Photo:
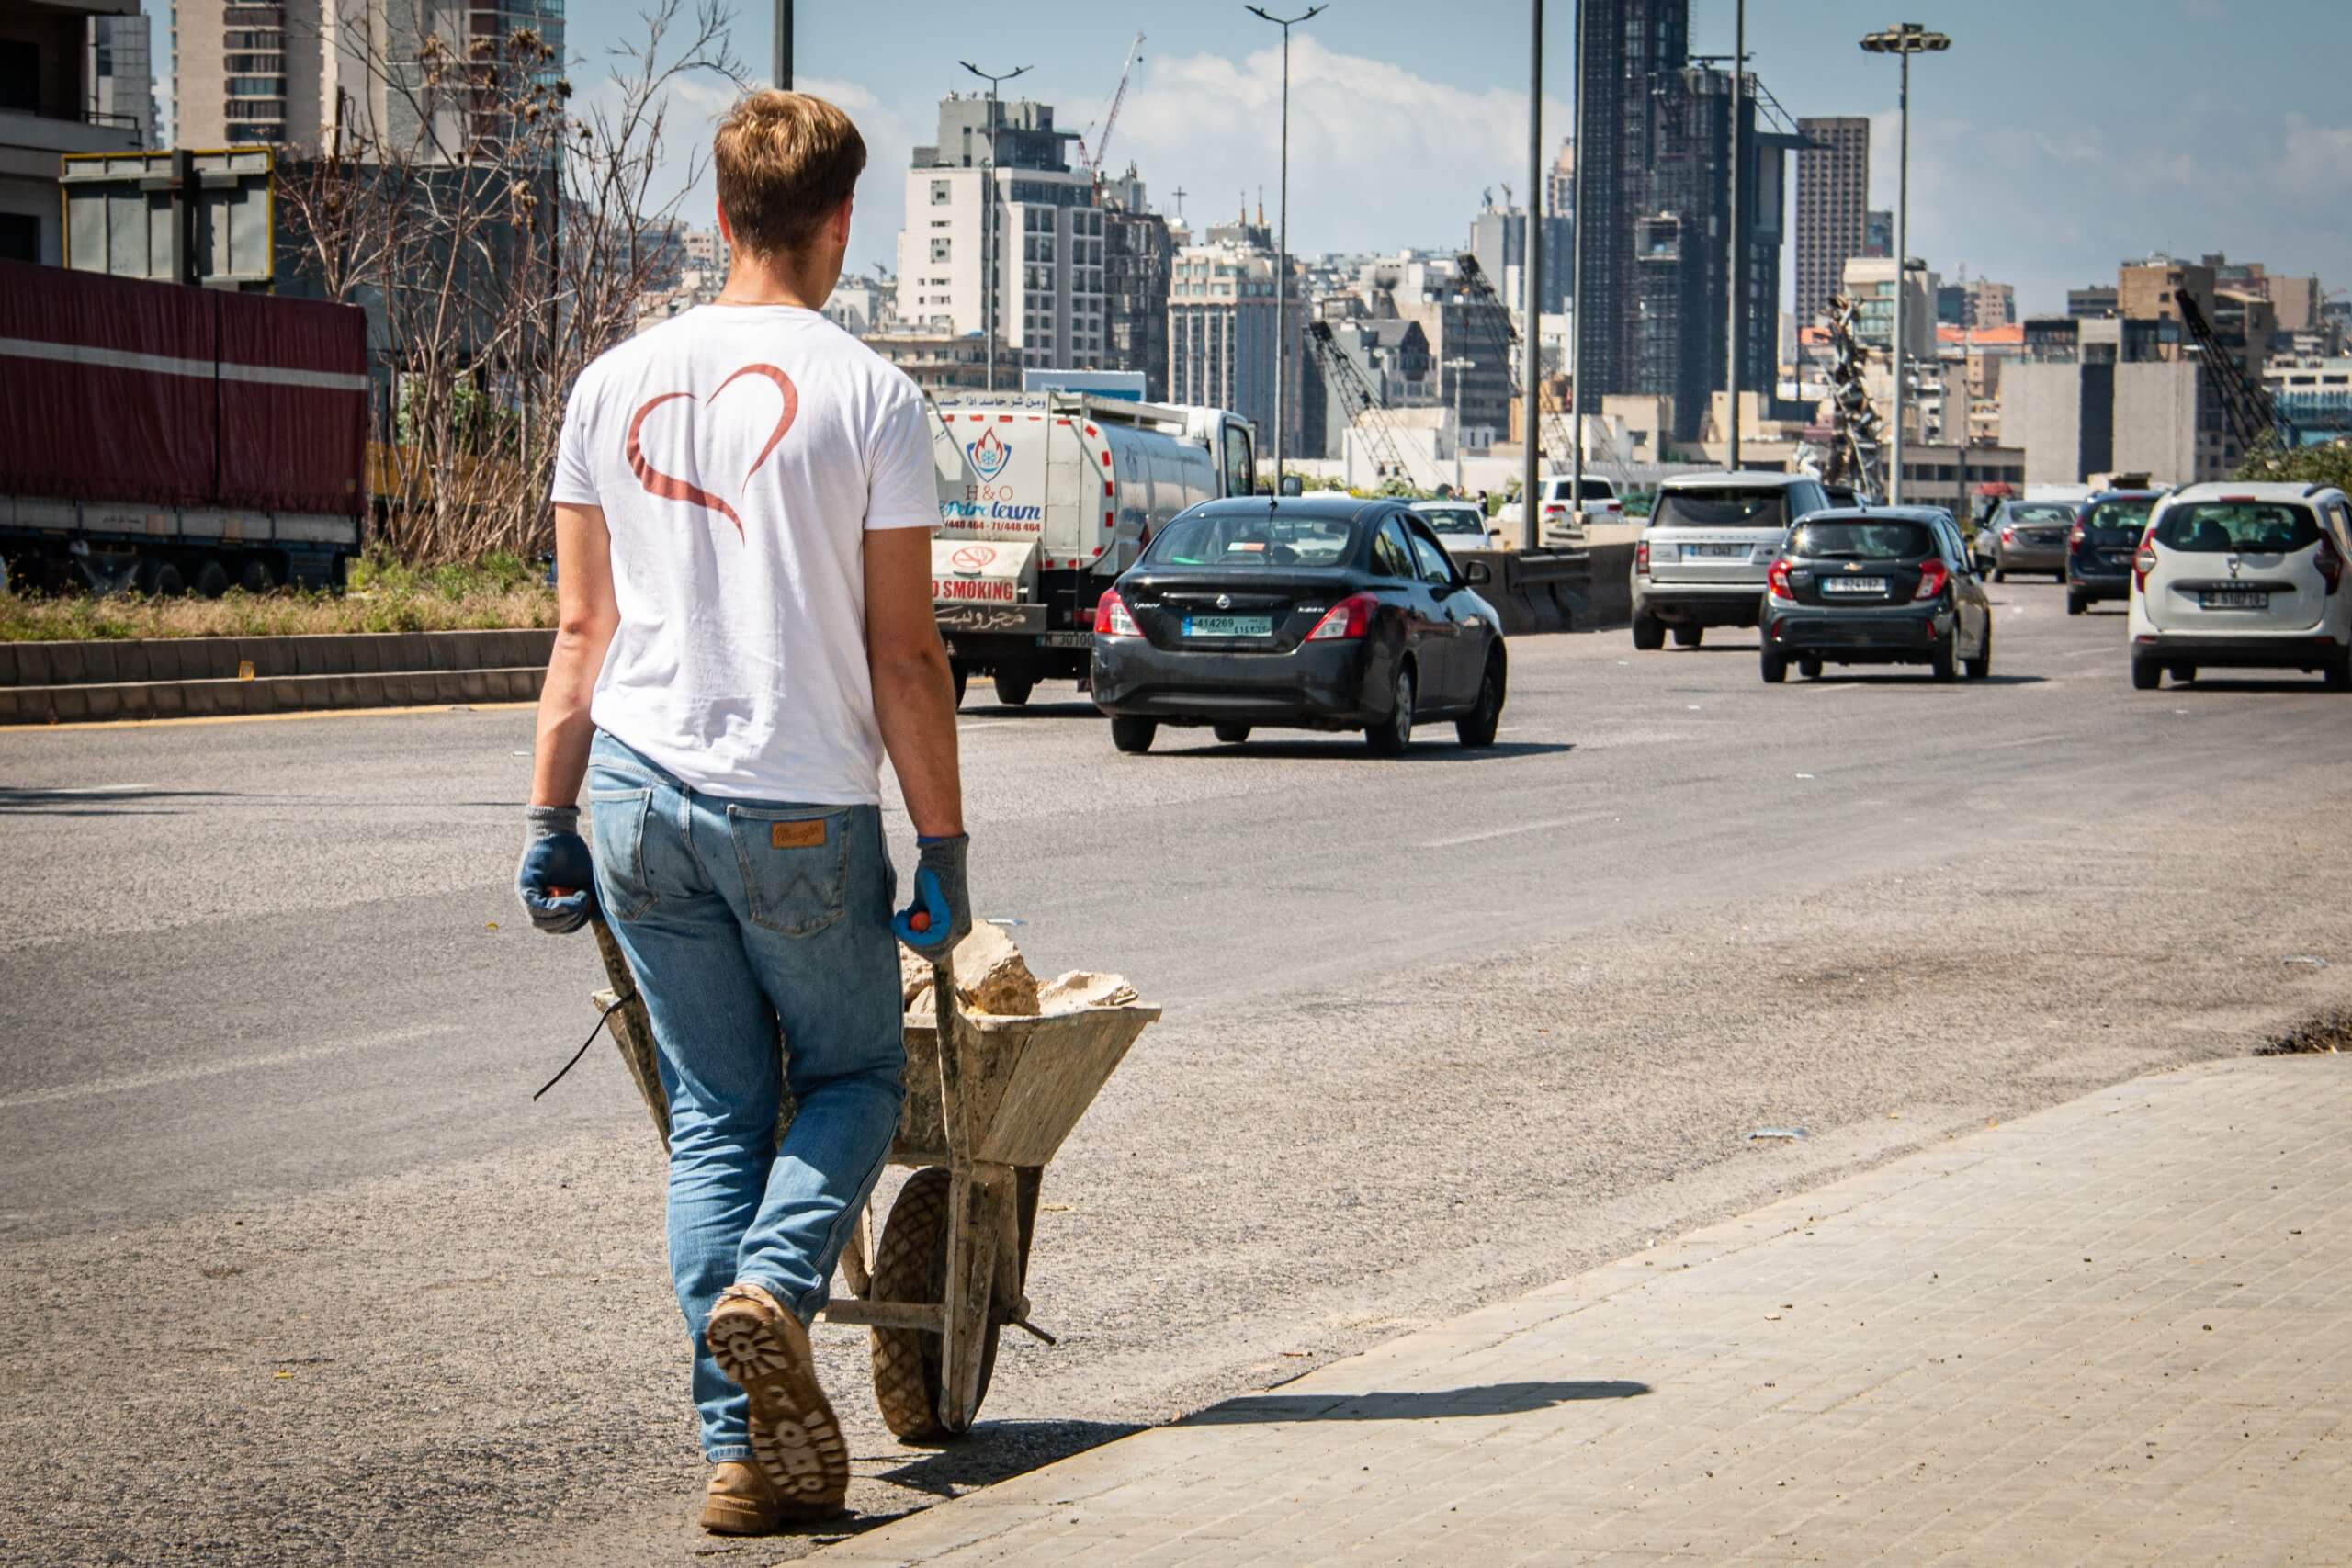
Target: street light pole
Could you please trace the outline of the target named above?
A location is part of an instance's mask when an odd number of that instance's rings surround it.
[[[993,155],[1000,115],[999,85],[1026,73],[1033,67],[1025,65],[1005,73],[989,73],[968,62],[959,62],[964,69],[989,83],[987,120],[987,153],[982,164],[983,180],[982,246],[984,265],[983,297],[986,342],[985,390],[994,391],[998,359],[997,302],[1000,259],[997,254],[994,217],[997,205],[997,183],[994,178]]]
[[[1917,23],[1906,23],[1865,36],[1859,44],[1866,52],[1896,54],[1899,58],[1899,180],[1893,333],[1890,359],[1894,374],[1894,433],[1888,484],[1888,504],[1900,504],[1904,487],[1904,418],[1906,398],[1905,300],[1908,271],[1907,209],[1908,82],[1912,55],[1947,51],[1952,42],[1947,35],[1929,31]]]
[[[1463,372],[1476,367],[1476,361],[1465,356],[1442,360],[1442,367],[1453,372],[1453,404],[1456,464],[1455,491],[1458,496],[1464,489],[1462,446],[1462,415],[1461,412]]]
[[[1581,273],[1585,250],[1586,118],[1582,89],[1584,83],[1582,54],[1585,43],[1585,0],[1577,0],[1574,16],[1573,62],[1576,87],[1572,209],[1572,247],[1570,293],[1570,331],[1567,352],[1570,380],[1573,462],[1570,494],[1572,513],[1580,516],[1585,460],[1584,397],[1580,351],[1584,301]]]
[[[1542,137],[1544,57],[1544,0],[1531,0],[1529,161],[1525,236],[1522,247],[1523,277],[1522,468],[1522,547],[1530,551],[1540,547],[1542,528],[1540,413],[1541,388],[1541,301],[1542,230],[1539,215],[1542,203]]]
[[[1287,383],[1289,358],[1287,326],[1292,278],[1287,241],[1287,171],[1291,28],[1313,18],[1329,6],[1325,4],[1314,6],[1297,17],[1278,17],[1254,4],[1244,8],[1262,19],[1282,28],[1283,51],[1278,262],[1276,281],[1277,325],[1277,367],[1273,442],[1275,492],[1280,495],[1286,453]]]
[[[1736,471],[1741,466],[1741,421],[1740,403],[1743,309],[1747,257],[1741,224],[1741,197],[1744,174],[1742,124],[1746,54],[1745,44],[1745,0],[1736,0],[1735,45],[1730,101],[1730,175],[1728,243],[1730,272],[1727,332],[1728,468]]]
[[[778,90],[791,91],[793,83],[794,0],[775,0],[774,86]]]

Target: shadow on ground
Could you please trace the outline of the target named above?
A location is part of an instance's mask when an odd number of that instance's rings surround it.
[[[1362,1394],[1261,1394],[1231,1400],[1189,1417],[1178,1425],[1427,1419],[1522,1414],[1574,1402],[1639,1397],[1652,1392],[1650,1384],[1626,1380],[1511,1382],[1430,1391],[1376,1392]]]
[[[980,1422],[967,1437],[904,1465],[878,1472],[880,1479],[937,1497],[950,1497],[977,1487],[995,1483],[1144,1429],[1138,1425],[1067,1420]]]

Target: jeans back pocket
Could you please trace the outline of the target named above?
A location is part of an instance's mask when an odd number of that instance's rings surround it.
[[[729,804],[727,813],[752,919],[760,927],[792,937],[807,937],[835,923],[845,910],[853,809],[768,808]]]
[[[643,866],[644,828],[652,790],[610,790],[591,788],[589,795],[591,847],[598,881],[601,906],[608,916],[624,920],[637,919],[653,904],[656,896],[645,884]]]

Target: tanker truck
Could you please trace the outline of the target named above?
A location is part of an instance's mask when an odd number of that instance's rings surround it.
[[[941,526],[933,545],[933,586],[937,619],[953,663],[959,703],[972,675],[989,676],[1002,704],[1023,705],[1041,680],[1083,681],[1088,672],[1094,610],[1102,594],[1135,560],[1154,532],[1188,507],[1212,499],[1255,493],[1255,437],[1250,422],[1223,410],[1149,404],[1078,391],[939,393],[931,400]]]

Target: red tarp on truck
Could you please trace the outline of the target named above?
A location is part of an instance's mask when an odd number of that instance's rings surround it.
[[[365,315],[355,307],[211,290],[0,261],[0,493],[73,500],[356,515],[363,510],[368,375]]]

